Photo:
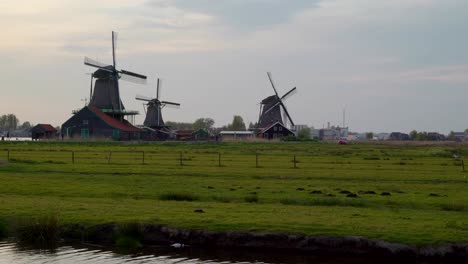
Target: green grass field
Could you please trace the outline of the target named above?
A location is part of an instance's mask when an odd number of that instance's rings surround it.
[[[61,223],[75,223],[94,224],[135,221],[164,224],[176,227],[211,230],[265,231],[337,236],[356,235],[374,239],[420,245],[439,244],[453,242],[468,242],[468,181],[462,167],[462,160],[453,155],[468,156],[468,147],[460,145],[404,145],[360,144],[343,146],[323,143],[235,143],[213,144],[177,143],[132,144],[112,143],[69,143],[1,142],[0,147],[0,218],[43,215],[52,212],[59,214]],[[195,209],[202,209],[205,213],[194,213]]]

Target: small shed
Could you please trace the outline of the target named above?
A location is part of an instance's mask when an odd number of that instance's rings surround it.
[[[291,136],[295,136],[295,134],[289,129],[285,127],[282,123],[278,122],[276,122],[258,133],[258,137],[266,139],[278,139],[284,137]]]
[[[195,140],[208,140],[212,136],[210,132],[207,129],[201,128],[192,133],[192,138]]]
[[[38,124],[31,129],[31,134],[32,140],[47,139],[52,139],[56,137],[57,131],[52,125],[48,124]]]

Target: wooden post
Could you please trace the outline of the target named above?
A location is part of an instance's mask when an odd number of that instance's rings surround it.
[[[256,154],[256,166],[258,169],[259,165],[259,158],[258,160],[259,156],[257,152]]]
[[[462,158],[461,162],[462,166],[462,170],[464,173],[465,170],[464,161]]]
[[[297,163],[296,156],[295,154],[293,159],[294,167],[295,168],[297,168]]]
[[[109,151],[108,160],[108,164],[110,164],[111,160],[112,151]]]
[[[7,160],[9,163],[10,159],[10,151],[8,148],[7,153]]]
[[[75,164],[75,158],[74,151],[71,151],[72,156],[71,154],[72,161],[72,164]]]
[[[181,151],[179,157],[179,162],[180,166],[183,166],[183,154]]]
[[[146,152],[142,151],[142,163],[144,166],[145,162],[145,153]]]
[[[218,153],[218,166],[221,167],[221,153]]]

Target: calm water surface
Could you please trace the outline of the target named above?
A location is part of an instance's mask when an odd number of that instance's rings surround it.
[[[306,254],[290,253],[267,252],[236,250],[206,250],[192,248],[176,249],[164,247],[159,247],[147,248],[136,254],[124,254],[118,253],[112,250],[90,245],[81,244],[67,245],[61,246],[54,250],[46,250],[30,249],[18,247],[15,243],[4,241],[0,243],[0,263],[6,263],[10,264],[21,263],[30,263],[34,264],[51,263],[95,263],[99,264],[104,263],[112,264],[121,263],[144,263],[167,264],[172,263],[185,264],[212,263],[210,264],[233,263],[268,263],[275,264],[280,263],[293,264],[312,263],[343,264],[366,263],[385,263],[380,260],[340,256],[317,256]]]

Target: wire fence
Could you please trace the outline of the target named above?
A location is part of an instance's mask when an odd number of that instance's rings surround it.
[[[3,151],[3,158],[9,162],[26,163],[75,164],[86,164],[90,165],[97,164],[132,165],[171,166],[214,167],[245,167],[268,168],[284,168],[305,169],[309,168],[320,169],[367,169],[371,168],[375,169],[392,168],[403,170],[410,167],[412,171],[417,170],[436,170],[445,171],[453,169],[465,171],[464,159],[442,158],[426,158],[410,159],[398,157],[351,157],[329,156],[312,155],[304,153],[270,153],[266,152],[248,153],[213,152],[194,152],[186,151],[172,152],[166,151],[162,152],[156,151],[93,151],[55,150],[14,150],[8,149]]]

